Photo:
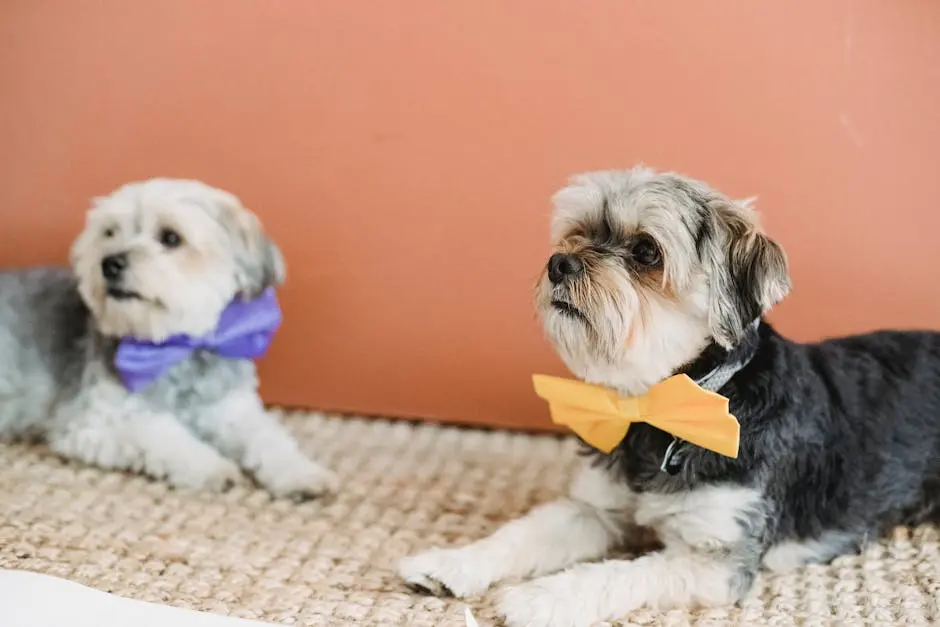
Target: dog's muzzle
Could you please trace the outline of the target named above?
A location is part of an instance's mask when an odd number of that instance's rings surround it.
[[[129,264],[127,253],[118,253],[104,257],[101,263],[101,271],[107,285],[107,293],[110,298],[117,300],[140,300],[141,296],[136,292],[127,289],[123,285],[124,273]]]

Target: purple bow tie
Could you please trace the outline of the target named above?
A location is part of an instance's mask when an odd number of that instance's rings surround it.
[[[168,369],[187,358],[196,350],[206,350],[223,357],[233,359],[253,359],[260,356],[265,352],[282,320],[282,316],[273,288],[268,288],[255,300],[245,301],[238,298],[231,302],[222,313],[215,329],[204,337],[194,337],[183,335],[173,336],[162,342],[155,343],[129,338],[121,339],[116,352],[114,362],[118,372],[126,387],[133,392],[140,391],[161,377]]]

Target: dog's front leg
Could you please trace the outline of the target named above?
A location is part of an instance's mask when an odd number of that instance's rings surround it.
[[[237,466],[200,440],[171,414],[151,411],[145,404],[136,402],[121,391],[102,386],[75,402],[59,409],[54,417],[54,424],[48,435],[49,448],[61,456],[105,468],[138,472],[157,479],[164,479],[174,487],[218,491],[228,489],[242,478]]]
[[[630,528],[634,495],[623,486],[612,483],[604,471],[586,465],[575,478],[568,498],[555,501],[536,508],[523,517],[505,525],[489,537],[461,548],[435,549],[406,558],[398,565],[399,574],[411,587],[437,595],[452,594],[462,597],[472,596],[483,592],[492,584],[507,578],[536,576],[556,571],[580,561],[602,557],[614,546],[624,540],[625,531]]]
[[[735,555],[708,554],[687,550],[667,550],[631,560],[619,560],[580,565],[558,574],[537,579],[506,590],[500,603],[500,611],[507,627],[587,627],[602,621],[615,620],[641,607],[667,609],[675,607],[724,605],[736,602],[749,590],[757,569],[758,558],[738,559]]]
[[[748,487],[714,485],[679,493],[646,494],[638,498],[635,520],[639,524],[653,528],[665,546],[664,550],[631,560],[619,560],[577,566],[562,573],[532,581],[506,591],[500,606],[508,627],[583,627],[600,621],[617,619],[642,606],[663,609],[698,605],[713,606],[736,602],[748,592],[756,576],[765,547],[767,515],[759,491]]]
[[[263,405],[254,391],[248,389],[232,393],[222,401],[208,408],[202,408],[186,419],[199,435],[229,458],[234,460],[273,495],[298,500],[311,498],[337,490],[337,479],[332,472],[305,456],[292,436]]]

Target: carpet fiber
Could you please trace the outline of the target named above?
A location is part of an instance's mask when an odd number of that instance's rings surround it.
[[[106,472],[60,461],[43,448],[0,445],[0,567],[45,572],[131,598],[292,625],[463,626],[463,601],[411,595],[396,578],[393,565],[403,555],[434,545],[456,545],[482,537],[503,522],[564,491],[575,460],[573,441],[551,436],[535,436],[292,414],[284,419],[311,452],[338,472],[346,487],[333,501],[300,504],[272,500],[260,491],[244,486],[222,495],[177,492],[139,477]],[[789,576],[762,576],[752,595],[740,607],[688,612],[637,612],[618,625],[933,625],[940,621],[940,536],[934,527],[900,529],[859,556],[841,558],[829,567],[813,567]],[[496,625],[493,593],[468,601],[481,627]]]

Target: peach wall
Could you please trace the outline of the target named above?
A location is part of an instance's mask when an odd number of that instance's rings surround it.
[[[746,1],[669,3],[604,0],[350,2],[342,0],[186,0],[140,1],[7,0],[0,5],[0,265],[63,262],[89,198],[129,180],[158,175],[197,177],[235,192],[260,214],[287,254],[291,276],[282,296],[288,322],[262,368],[266,400],[294,405],[473,422],[545,426],[546,411],[530,392],[531,371],[561,371],[535,325],[528,294],[547,252],[548,197],[571,172],[643,162],[703,177],[734,196],[758,195],[768,228],[790,251],[796,291],[773,318],[797,339],[885,326],[940,326],[938,278],[940,209],[934,189],[940,179],[940,4],[929,0]]]

